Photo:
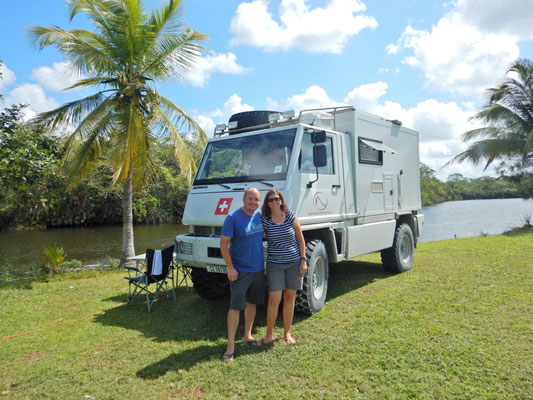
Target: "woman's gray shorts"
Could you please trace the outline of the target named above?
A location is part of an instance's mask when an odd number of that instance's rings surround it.
[[[268,287],[269,291],[281,291],[285,289],[301,290],[303,280],[300,274],[300,259],[294,262],[281,264],[277,263],[267,262],[266,266]]]

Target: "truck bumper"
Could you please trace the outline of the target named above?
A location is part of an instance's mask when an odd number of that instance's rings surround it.
[[[179,235],[175,237],[176,245],[176,257],[177,261],[187,266],[201,268],[205,268],[209,265],[213,265],[226,266],[220,251],[220,237],[201,237],[189,235]]]

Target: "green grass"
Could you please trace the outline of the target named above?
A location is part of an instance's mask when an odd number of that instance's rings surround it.
[[[84,399],[87,395],[97,399],[190,399],[245,398],[290,399],[303,398],[402,399],[533,399],[533,231],[527,230],[508,235],[461,239],[419,244],[412,271],[397,275],[383,273],[377,252],[331,267],[328,299],[323,310],[312,317],[296,316],[293,332],[298,344],[290,347],[278,340],[272,347],[255,349],[239,343],[235,361],[231,364],[219,360],[225,349],[226,300],[214,302],[201,299],[191,290],[179,287],[177,304],[165,298],[155,304],[153,312],[148,314],[141,298],[126,308],[115,307],[126,300],[126,283],[119,272],[78,273],[46,282],[26,281],[0,284],[0,338],[37,329],[45,330],[0,341],[0,398],[47,398]],[[265,313],[262,307],[258,313],[255,335],[261,339],[265,333]],[[278,325],[274,335],[281,336],[282,328]],[[108,310],[91,317],[82,318],[101,310]],[[49,328],[53,325],[70,320],[76,321]]]

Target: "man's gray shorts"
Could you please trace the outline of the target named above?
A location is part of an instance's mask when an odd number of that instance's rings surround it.
[[[294,262],[281,264],[277,263],[267,262],[267,278],[269,291],[281,291],[285,289],[302,290],[303,279],[300,275],[300,259]]]
[[[231,300],[230,301],[230,309],[237,310],[242,310],[246,308],[247,303],[258,304],[263,304],[265,299],[265,274],[264,270],[256,272],[246,272],[238,271],[238,279],[235,281],[230,281]]]

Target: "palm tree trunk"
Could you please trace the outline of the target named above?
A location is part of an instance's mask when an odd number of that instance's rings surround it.
[[[123,236],[122,253],[120,261],[120,266],[124,265],[129,258],[135,256],[134,241],[132,210],[132,170],[130,165],[128,177],[124,183],[123,197],[122,201],[123,217]]]

